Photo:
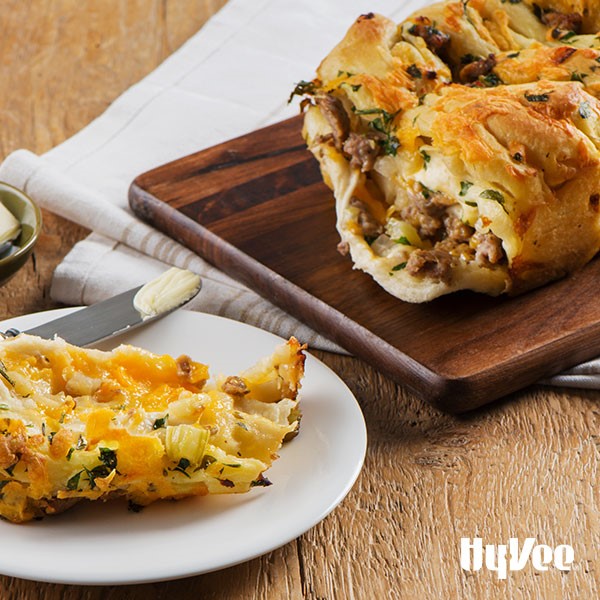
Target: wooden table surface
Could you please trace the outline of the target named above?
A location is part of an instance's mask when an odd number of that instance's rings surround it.
[[[358,360],[318,353],[350,386],[362,406],[370,435],[365,467],[351,493],[331,515],[299,539],[263,557],[223,571],[179,581],[122,587],[86,587],[57,585],[0,577],[0,598],[24,600],[55,599],[264,599],[511,598],[599,598],[600,499],[597,485],[600,441],[600,392],[553,390],[535,385],[489,408],[458,418],[439,413]],[[3,0],[2,9],[0,112],[0,159],[21,146],[40,153],[63,141],[100,114],[119,94],[159,64],[226,2],[222,0]],[[74,243],[87,235],[83,228],[46,213],[44,231],[27,266],[0,291],[3,318],[55,307],[48,294],[53,270]],[[464,572],[459,565],[459,538],[480,536],[488,544],[507,543],[510,537],[535,537],[538,543],[573,545],[576,561],[571,572],[536,572],[530,565],[500,582],[493,571]],[[0,552],[11,552],[0,542]]]

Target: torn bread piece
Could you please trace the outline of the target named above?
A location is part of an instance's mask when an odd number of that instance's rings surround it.
[[[251,487],[270,485],[263,473],[271,466],[283,441],[297,433],[300,417],[298,397],[304,366],[304,348],[293,338],[248,371],[209,383],[208,367],[184,355],[177,358],[155,354],[130,346],[121,346],[110,352],[75,347],[58,338],[50,341],[22,334],[0,341],[0,516],[17,523],[66,510],[81,500],[104,500],[124,496],[134,509],[160,499],[197,495],[247,492]]]
[[[334,191],[341,252],[349,253],[355,267],[368,273],[386,290],[404,301],[423,302],[464,288],[492,295],[520,293],[561,277],[587,264],[600,248],[600,40],[590,33],[596,25],[596,12],[566,12],[560,3],[510,3],[472,0],[468,2],[444,2],[423,9],[399,25],[374,13],[360,16],[337,47],[322,61],[314,81],[302,83],[295,91],[304,96],[305,119],[303,133],[309,148],[319,161],[324,180]]]

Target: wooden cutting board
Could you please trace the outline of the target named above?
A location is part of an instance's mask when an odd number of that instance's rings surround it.
[[[130,188],[130,205],[136,214],[349,350],[444,410],[458,412],[473,409],[600,353],[600,260],[595,260],[584,269],[563,280],[515,298],[493,298],[463,291],[419,306],[405,303],[387,294],[366,274],[353,270],[350,260],[338,254],[333,195],[322,182],[317,163],[306,149],[300,135],[301,119],[294,118],[183,158],[138,176]]]

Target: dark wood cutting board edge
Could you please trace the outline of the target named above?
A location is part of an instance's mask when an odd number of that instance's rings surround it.
[[[265,297],[400,383],[407,386],[420,396],[445,411],[457,413],[473,409],[578,363],[594,357],[600,347],[600,318],[538,347],[528,347],[498,361],[462,374],[445,373],[443,368],[431,369],[338,310],[291,282],[196,221],[147,190],[162,189],[157,183],[165,179],[165,174],[173,170],[188,173],[193,178],[200,172],[204,178],[206,169],[190,170],[190,165],[209,151],[217,152],[219,156],[237,156],[229,147],[238,143],[246,143],[252,136],[265,131],[271,135],[279,124],[184,158],[140,175],[131,185],[129,195],[131,208],[138,216],[189,248],[231,276],[241,281]],[[290,147],[290,152],[298,152],[298,145]],[[569,286],[568,281],[564,280],[557,285]],[[596,264],[595,272],[600,269],[600,264]],[[228,163],[223,168],[230,168],[232,164]]]

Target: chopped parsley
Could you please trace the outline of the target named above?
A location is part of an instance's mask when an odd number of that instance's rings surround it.
[[[431,157],[425,150],[421,150],[420,153],[424,161],[424,167],[426,171],[427,167],[427,166],[431,159]]]
[[[208,454],[203,456],[202,460],[200,463],[199,468],[201,469],[205,469],[212,464],[216,462],[216,458]]]
[[[2,361],[0,359],[0,374],[10,385],[14,387],[15,383],[13,379],[9,376],[7,372],[6,367]]]
[[[256,480],[251,481],[250,486],[251,487],[266,487],[272,485],[272,482],[261,474]]]
[[[422,79],[422,72],[419,67],[416,66],[416,64],[411,64],[406,70],[407,72],[412,78],[417,79]]]
[[[518,58],[520,55],[520,51],[516,51],[518,52],[511,53],[507,55],[507,58],[512,58],[510,59]]]
[[[397,137],[392,132],[393,121],[399,111],[392,113],[380,108],[364,109],[360,109],[352,108],[353,112],[358,115],[380,115],[369,122],[369,126],[383,134],[383,138],[378,141],[386,155],[396,156],[400,143]]]
[[[468,191],[473,185],[473,183],[468,181],[461,181],[460,184],[460,191],[459,196],[465,196],[468,192]]]
[[[186,469],[190,466],[190,462],[189,460],[185,458],[181,458],[178,463],[176,467],[173,470],[181,473],[185,475],[186,477],[191,478],[191,477],[186,471]]]
[[[588,77],[588,74],[576,72],[572,72],[571,75],[570,80],[583,83],[584,79]]]
[[[396,272],[402,270],[406,267],[407,263],[406,261],[401,263],[400,263],[392,267],[391,271]]]
[[[83,472],[84,471],[79,471],[68,480],[66,484],[67,490],[71,491],[76,490],[78,489],[80,480],[80,477]]]
[[[395,243],[405,245],[411,245],[410,241],[404,236],[402,236],[397,239],[393,240]]]
[[[0,410],[9,410],[9,406],[8,405],[3,403],[4,404],[0,404]]]
[[[547,102],[549,99],[549,94],[544,93],[540,94],[527,94],[526,92],[525,97],[529,102]]]
[[[434,192],[422,183],[420,183],[421,189],[421,193],[425,199],[429,199]]]
[[[504,196],[499,190],[488,189],[481,192],[480,197],[486,199],[492,200],[500,204],[505,212],[508,214],[508,212],[504,206],[505,202]]]
[[[479,82],[483,83],[484,87],[496,87],[504,83],[499,76],[492,72],[491,72],[486,75],[479,78]]]
[[[478,206],[476,202],[474,201],[466,200],[465,203],[466,204],[469,206],[473,207],[477,207]]]
[[[477,56],[470,53],[468,53],[461,56],[460,61],[462,65],[467,65],[480,60],[480,57]]]
[[[104,447],[99,448],[99,456],[101,463],[111,470],[116,469],[117,465],[117,460],[116,451],[112,449]]]
[[[69,462],[75,449],[72,447],[71,447],[68,452],[66,456],[66,460]]]
[[[294,89],[291,93],[288,99],[288,104],[293,100],[294,96],[299,95],[297,96],[311,95],[316,92],[316,85],[314,81],[310,81],[300,80],[296,85]]]
[[[168,412],[164,417],[156,419],[153,424],[153,430],[155,430],[166,427],[166,422],[168,418]]]
[[[573,38],[577,36],[577,33],[573,31],[568,31],[567,33],[563,34],[562,33],[559,29],[555,29],[552,33],[553,38],[556,39],[558,38],[562,41],[566,41]]]

